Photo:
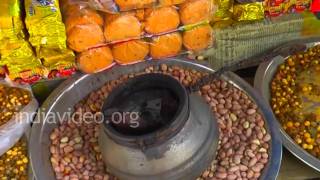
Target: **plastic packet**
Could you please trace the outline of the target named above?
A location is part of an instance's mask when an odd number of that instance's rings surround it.
[[[25,41],[20,41],[22,42],[16,45],[20,46],[18,48],[4,49],[0,50],[1,56],[1,60],[4,64],[8,70],[9,78],[14,81],[20,78],[23,82],[27,83],[31,83],[42,78],[43,76],[43,72],[39,69],[41,69],[41,63],[39,59],[34,56],[33,52],[29,43]]]
[[[0,106],[1,121],[5,118],[10,119],[6,122],[1,123],[0,130],[0,156],[7,151],[18,142],[21,137],[30,129],[33,118],[38,107],[38,103],[35,98],[33,98],[30,88],[23,86],[17,86],[0,81],[0,97],[3,103],[4,101],[7,106]],[[18,97],[15,99],[12,97]],[[12,108],[6,108],[9,106]]]
[[[25,22],[29,35],[30,35],[29,40],[32,45],[36,50],[37,55],[41,48],[66,49],[66,45],[65,40],[66,42],[65,28],[63,23],[58,0],[43,0],[39,1],[29,0],[25,0],[26,15]]]
[[[255,2],[257,3],[241,4],[237,4],[233,6],[233,19],[237,20],[238,21],[248,21],[259,20],[264,19],[264,8],[263,3],[259,2]]]
[[[197,32],[204,32],[203,36],[207,35],[206,39],[210,39],[210,45],[206,44],[202,45],[204,49],[212,45],[211,41],[212,37],[211,28],[208,24],[217,7],[212,0],[188,0],[178,6],[169,6],[157,8],[151,8],[135,10],[127,12],[122,12],[118,14],[112,14],[100,12],[81,4],[73,4],[71,0],[63,0],[61,5],[67,32],[67,43],[69,47],[78,53],[77,60],[78,67],[87,73],[92,73],[101,71],[112,66],[116,62],[123,65],[131,64],[150,59],[159,59],[193,51],[199,52],[203,48],[190,42],[197,36]],[[210,31],[210,35],[205,34]],[[100,59],[98,61],[92,59]],[[206,26],[206,28],[201,27]]]
[[[185,2],[191,0],[70,0],[70,3],[75,4],[79,4],[90,7],[90,8],[109,13],[115,13],[133,10],[139,9],[150,8],[156,8],[175,5],[179,5]]]
[[[216,2],[218,6],[218,8],[216,12],[213,16],[212,20],[215,22],[223,21],[232,19],[232,9],[234,2],[234,0],[216,0]]]
[[[36,57],[41,60],[41,64],[42,68],[39,68],[35,71],[27,69],[23,73],[14,73],[13,78],[21,76],[25,76],[19,80],[32,83],[35,81],[39,80],[42,75],[44,79],[45,78],[51,78],[64,77],[69,76],[75,73],[75,55],[71,50],[67,48],[66,39],[66,32],[62,17],[58,0],[43,0],[39,1],[29,0],[25,0],[26,16],[25,23],[30,36],[29,40],[34,48],[36,53]],[[41,76],[37,76],[38,71],[42,73]]]
[[[305,11],[309,11],[312,0],[266,0],[265,3],[265,7],[267,16],[274,17],[281,16],[279,15],[290,13],[300,13]]]
[[[137,10],[116,14],[100,13],[90,8],[79,5],[71,4],[67,0],[62,2],[64,17],[67,33],[67,40],[69,47],[77,52],[81,52],[88,49],[105,44],[113,44],[130,40],[139,39],[146,37],[151,37],[184,30],[190,26],[196,26],[204,23],[208,23],[212,15],[216,9],[216,5],[210,0],[197,0],[187,1],[177,7],[175,6],[169,6],[158,8],[154,8]]]

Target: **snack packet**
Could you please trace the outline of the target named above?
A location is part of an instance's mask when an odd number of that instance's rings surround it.
[[[58,0],[43,0],[39,1],[31,0],[25,0],[26,14],[26,18],[25,23],[30,36],[29,40],[36,51],[36,56],[40,59],[43,66],[42,70],[42,74],[45,78],[49,78],[64,77],[72,75],[75,71],[75,55],[71,50],[67,48],[66,41],[66,32],[65,27],[63,23]],[[28,71],[29,74],[34,74],[34,71]]]
[[[25,0],[26,16],[25,22],[29,35],[30,35],[29,40],[32,46],[36,49],[36,53],[39,54],[40,49],[44,48],[55,49],[59,48],[60,49],[66,49],[66,37],[65,28],[62,19],[59,7],[59,3],[58,0],[43,0],[39,1],[33,0]]]
[[[259,2],[255,2],[257,3],[241,4],[237,4],[233,6],[233,19],[239,21],[248,21],[259,20],[264,19],[264,8],[263,3]]]

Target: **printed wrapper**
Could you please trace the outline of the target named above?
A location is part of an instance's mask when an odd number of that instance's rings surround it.
[[[95,48],[84,51],[77,56],[77,64],[80,70],[86,73],[95,73],[113,66],[115,62],[121,65],[128,65],[152,59],[158,60],[183,54],[187,54],[191,53],[197,55],[201,54],[205,50],[213,46],[214,42],[213,32],[211,27],[208,23],[185,30],[182,32],[174,32],[158,36],[150,37],[146,37],[141,39],[133,40]]]
[[[36,59],[30,46],[28,42],[22,42],[18,48],[14,49],[6,50],[8,49],[0,50],[1,56],[1,61],[3,61],[7,62],[7,65],[13,65],[27,63],[37,64],[39,65],[41,64],[39,60]]]
[[[3,18],[0,14],[0,42],[5,42],[8,40],[23,40],[25,37],[25,35],[23,31],[23,25],[21,21],[20,17],[13,17],[10,19],[12,23],[11,22],[11,26],[8,26],[8,23],[4,23],[6,18]]]
[[[232,19],[232,9],[234,2],[234,0],[215,0],[217,1],[216,3],[218,7],[218,8],[215,14],[214,15],[212,20],[215,22],[226,20]]]
[[[33,64],[25,63],[25,64],[13,66],[8,66],[8,78],[9,76],[10,80],[15,81],[19,83],[26,84],[32,84],[44,78],[45,70],[43,66],[38,66],[38,64]]]
[[[265,0],[264,6],[265,4],[266,15],[271,17],[275,17],[279,16],[283,14],[290,13],[300,13],[305,11],[309,11],[312,0]]]
[[[21,15],[20,2],[19,0],[2,0],[0,4],[0,41],[3,41],[4,39],[8,39],[12,38],[15,39],[24,38],[23,28],[23,24],[20,15]]]
[[[26,76],[22,76],[21,72],[31,71],[29,72],[33,75],[32,76],[35,74],[42,76],[42,72],[37,69],[41,69],[41,62],[34,55],[30,46],[28,42],[23,42],[20,47],[16,49],[6,50],[2,50],[1,55],[1,61],[4,62],[8,70],[9,76],[11,80],[18,78],[26,79]]]
[[[64,50],[56,49],[41,49],[38,57],[41,59],[43,65],[47,67],[56,66],[54,65],[58,64],[63,61],[64,62],[69,62],[74,63],[75,57],[74,52],[68,49]]]
[[[118,14],[99,13],[92,9],[79,5],[75,5],[66,0],[61,3],[62,4],[67,34],[67,41],[69,48],[70,48],[77,52],[82,52],[89,49],[103,45],[110,45],[131,40],[137,40],[145,38],[151,38],[157,36],[175,32],[181,32],[192,27],[207,23],[208,23],[217,8],[216,4],[211,2],[213,0],[197,0],[187,1],[178,7],[174,6],[168,6],[159,8],[135,10]]]
[[[17,49],[25,43],[25,39],[24,41],[25,36],[23,30],[23,23],[20,16],[20,1],[18,0],[3,0],[5,1],[0,3],[0,56],[5,56],[2,54],[7,54],[12,50]],[[4,64],[0,62],[0,64],[2,64],[3,65]]]
[[[133,10],[139,9],[150,8],[158,8],[167,6],[178,5],[182,4],[189,0],[70,0],[71,5],[72,4],[79,4],[90,7],[91,8],[96,10],[103,11],[109,13],[116,13]]]
[[[248,21],[259,20],[264,19],[264,8],[263,3],[259,2],[255,2],[257,3],[242,4],[238,4],[234,5],[233,10],[233,19],[239,21]]]
[[[284,4],[286,5],[285,6],[284,11],[287,13],[291,13],[300,12],[309,11],[309,10],[312,0],[288,0],[288,2]]]
[[[39,1],[35,0],[25,0],[26,16],[25,23],[30,36],[29,40],[32,45],[36,50],[36,53],[39,54],[40,49],[44,48],[55,49],[66,49],[66,34],[64,25],[62,21],[61,12],[60,12],[58,0],[43,0]]]
[[[76,73],[76,65],[74,61],[73,62],[69,61],[60,60],[60,61],[51,66],[47,68],[46,67],[47,72],[46,77],[49,79],[64,78],[69,77],[74,74]]]

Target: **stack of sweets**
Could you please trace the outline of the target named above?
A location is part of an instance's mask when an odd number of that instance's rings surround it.
[[[37,80],[43,76],[43,72],[40,61],[35,57],[31,47],[29,43],[25,39],[24,29],[23,22],[21,18],[21,5],[19,0],[2,0],[0,4],[0,68],[0,76],[3,77],[4,71],[4,67],[5,65],[10,77],[13,80],[21,79],[26,82]]]
[[[74,53],[66,47],[66,33],[64,24],[63,24],[58,0],[25,0],[26,17],[25,22],[29,35],[30,35],[29,40],[31,44],[35,50],[36,55],[49,72],[49,77],[60,77],[67,76],[71,74],[75,71],[74,66]]]
[[[213,42],[213,34],[212,29],[209,23],[210,18],[217,8],[215,3],[210,0],[160,1],[165,4],[169,3],[170,5],[153,7],[138,9],[141,7],[149,7],[145,4],[140,6],[138,1],[116,1],[121,10],[131,10],[114,14],[96,11],[92,6],[88,6],[81,4],[73,4],[74,0],[64,0],[62,3],[62,9],[66,26],[68,46],[78,53],[77,62],[81,70],[88,73],[92,73],[100,71],[112,66],[115,62],[122,65],[127,65],[150,59],[160,59],[175,56],[184,53],[189,53],[200,52],[210,47]]]

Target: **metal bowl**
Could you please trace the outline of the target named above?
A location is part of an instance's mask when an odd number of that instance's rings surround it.
[[[32,167],[36,179],[41,180],[54,180],[55,178],[53,170],[51,165],[49,148],[50,144],[49,136],[51,132],[59,123],[48,123],[51,113],[65,112],[70,108],[72,109],[75,104],[84,98],[91,92],[99,88],[106,82],[115,79],[124,74],[127,74],[135,72],[140,72],[147,67],[153,65],[159,65],[164,63],[170,65],[177,65],[185,68],[189,68],[204,72],[212,72],[214,71],[206,66],[187,61],[176,59],[168,59],[166,60],[145,62],[129,66],[116,66],[109,70],[93,75],[81,75],[79,74],[64,82],[50,95],[38,112],[38,115],[32,128],[31,136],[29,144],[29,149]],[[280,135],[277,124],[274,121],[273,113],[265,101],[261,99],[257,92],[243,80],[234,74],[232,73],[226,73],[222,78],[247,93],[258,106],[266,121],[267,130],[272,136],[270,159],[262,174],[261,179],[273,180],[277,177],[280,167],[282,155],[282,150]]]
[[[284,63],[284,61],[289,57],[277,56],[276,56],[268,62],[263,63],[259,66],[255,76],[254,83],[254,87],[259,90],[259,91],[265,100],[269,102],[270,98],[270,88],[269,86],[277,70],[278,66]],[[320,172],[320,160],[310,154],[298,145],[295,142],[285,131],[281,126],[278,120],[274,118],[274,124],[278,124],[277,125],[280,130],[281,134],[281,138],[284,145],[290,152],[302,161],[311,167]],[[305,45],[307,45],[308,48],[320,43],[310,43]]]

